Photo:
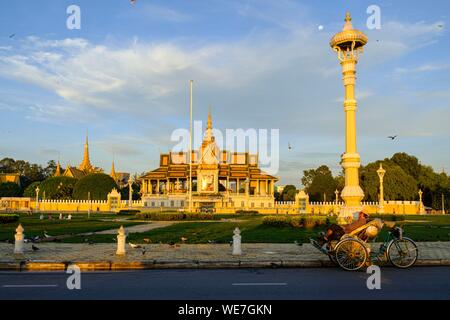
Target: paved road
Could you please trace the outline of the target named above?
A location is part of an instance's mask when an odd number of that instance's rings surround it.
[[[388,268],[382,269],[381,290],[368,290],[366,286],[367,274],[363,272],[346,272],[332,268],[310,269],[240,269],[218,270],[152,270],[129,272],[94,272],[81,274],[81,290],[68,290],[66,284],[67,274],[59,272],[51,273],[26,273],[4,272],[0,273],[0,300],[9,299],[180,299],[338,299],[450,299],[450,267],[418,267],[407,270]]]

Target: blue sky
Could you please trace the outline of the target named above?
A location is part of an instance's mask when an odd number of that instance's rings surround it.
[[[204,121],[211,104],[214,126],[220,129],[233,128],[280,129],[280,182],[298,184],[303,170],[325,164],[338,172],[340,155],[344,148],[343,132],[342,83],[337,59],[328,45],[330,37],[342,28],[345,11],[351,11],[354,25],[369,35],[369,43],[358,65],[358,145],[363,163],[387,157],[398,151],[409,152],[437,170],[450,170],[450,37],[448,32],[450,4],[447,0],[428,2],[422,1],[319,1],[264,0],[244,1],[194,0],[170,1],[138,0],[135,6],[128,0],[62,1],[46,0],[34,1],[16,0],[0,2],[0,159],[7,156],[39,163],[60,157],[62,163],[76,165],[81,161],[85,132],[89,129],[92,162],[109,172],[113,154],[119,171],[141,172],[153,169],[158,165],[159,152],[166,152],[176,144],[169,137],[176,128],[188,128],[188,80],[195,79],[194,119]],[[81,30],[68,30],[66,9],[71,3],[81,7]],[[381,30],[368,30],[366,9],[373,3],[381,8]],[[394,143],[385,137],[397,133],[399,137]]]

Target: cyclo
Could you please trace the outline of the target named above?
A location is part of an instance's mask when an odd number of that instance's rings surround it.
[[[378,218],[369,221],[365,224],[349,232],[344,234],[337,240],[332,240],[326,241],[323,245],[314,239],[310,239],[311,244],[329,257],[334,264],[339,265],[343,270],[355,271],[372,263],[380,262],[382,263],[389,262],[396,267],[401,268],[408,268],[416,263],[418,256],[418,249],[416,243],[411,239],[403,235],[403,229],[392,222],[384,221]],[[390,228],[384,240],[377,251],[372,251],[370,243],[375,241],[383,226]]]

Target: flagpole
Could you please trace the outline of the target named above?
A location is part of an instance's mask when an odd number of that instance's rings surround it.
[[[190,133],[189,154],[189,213],[193,212],[192,211],[192,132],[193,106],[193,80],[190,80]]]

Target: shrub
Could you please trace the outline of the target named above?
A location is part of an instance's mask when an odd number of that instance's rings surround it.
[[[25,188],[23,196],[32,198],[36,196],[36,191],[35,191],[38,186],[41,190],[41,185],[40,187],[41,182],[39,181],[37,181],[32,183],[27,187]]]
[[[118,215],[132,215],[139,214],[140,212],[140,210],[134,209],[124,209],[120,210],[117,214]]]
[[[90,200],[106,200],[108,193],[110,193],[113,188],[118,188],[116,183],[113,178],[108,175],[101,173],[93,173],[95,174],[90,174],[80,179],[75,185],[73,191],[73,198],[77,200],[88,200],[88,196],[90,192]]]
[[[44,191],[46,199],[61,200],[68,200],[72,199],[72,195],[73,189],[76,183],[77,183],[77,179],[70,177],[61,176],[57,177],[52,177],[42,181],[39,185],[40,190],[39,197],[43,199]],[[27,189],[31,189],[31,185],[26,189],[31,193],[33,198],[35,195],[35,190],[29,190]]]
[[[139,213],[135,216],[140,219],[147,219],[157,221],[168,221],[189,220],[215,220],[220,218],[210,213],[195,213],[169,212],[163,213],[155,212],[150,213]]]
[[[271,226],[276,227],[285,227],[289,226],[295,228],[305,228],[310,229],[314,228],[318,226],[326,225],[328,222],[325,217],[317,217],[313,216],[309,217],[294,216],[282,215],[277,216],[267,216],[263,218],[263,225]]]
[[[4,183],[0,183],[0,197],[17,197],[21,195],[21,189],[19,185],[15,183],[11,182],[6,182]]]
[[[256,210],[236,210],[236,214],[245,215],[257,215],[260,213]]]
[[[370,215],[370,218],[378,218],[382,220],[389,221],[394,221],[392,222],[399,221],[404,221],[405,219],[406,218],[402,215],[390,214],[379,214],[375,215]]]
[[[276,227],[284,227],[290,225],[291,221],[291,217],[286,215],[280,215],[278,216],[267,216],[263,218],[263,225],[271,226]]]
[[[19,219],[19,215],[15,214],[0,214],[0,224],[12,223],[18,221]]]

